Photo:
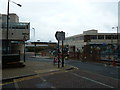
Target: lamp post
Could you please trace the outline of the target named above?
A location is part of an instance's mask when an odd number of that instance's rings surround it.
[[[35,28],[31,28],[34,30],[34,43],[35,41]]]
[[[31,28],[34,30],[34,54],[36,58],[36,47],[35,36],[35,28]]]
[[[12,1],[8,0],[8,1],[7,14],[7,32],[6,36],[7,34],[6,40],[7,38],[6,49],[6,50],[8,54],[9,47],[9,43],[8,40],[9,42],[8,37],[9,25],[9,2],[11,2],[19,6],[19,7],[23,6]]]
[[[117,30],[117,48],[118,52],[116,53],[118,53],[118,57],[120,57],[119,52],[120,48],[119,41],[120,38],[118,30],[118,26],[114,27],[111,28],[114,29],[116,28]]]
[[[114,29],[116,28],[117,30],[117,48],[119,46],[119,42],[118,38],[119,40],[118,31],[118,26],[114,27],[111,28]]]

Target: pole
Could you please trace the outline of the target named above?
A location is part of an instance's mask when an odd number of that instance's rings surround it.
[[[35,41],[35,28],[33,28],[34,30],[34,43]]]
[[[119,43],[118,40],[118,26],[116,27],[117,29],[117,48]]]
[[[25,61],[25,38],[24,40],[24,63]]]
[[[36,48],[35,37],[35,28],[31,28],[34,30],[34,54],[36,58]]]
[[[119,40],[120,38],[118,30],[118,25],[117,28],[117,45],[118,49],[117,47],[118,51],[117,54],[118,52],[118,59],[120,56],[119,54],[120,52],[119,53],[120,50]]]
[[[63,47],[63,39],[62,41],[62,67],[64,67],[64,58]]]
[[[36,47],[35,36],[35,28],[33,28],[34,30],[34,46],[35,44],[34,48],[35,58],[36,56]]]
[[[9,0],[8,0],[8,4],[7,13],[7,30],[6,34],[7,32],[6,36],[7,34],[6,39],[7,39],[6,42],[6,52],[8,53],[9,46],[8,37],[9,24]]]
[[[58,69],[60,67],[59,62],[60,62],[59,53],[59,39],[58,42]]]
[[[36,42],[34,42],[34,52],[36,58]]]

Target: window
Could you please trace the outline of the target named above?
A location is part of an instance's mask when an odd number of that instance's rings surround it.
[[[117,35],[112,35],[112,39],[117,39]]]
[[[84,38],[84,42],[86,42],[90,41],[90,35],[85,35]]]
[[[104,35],[98,35],[98,39],[104,39]]]
[[[80,40],[84,40],[84,37],[82,36],[79,37]]]
[[[97,39],[97,35],[91,35],[90,38],[93,39]]]
[[[112,39],[111,36],[112,35],[107,35],[106,34],[105,39]]]
[[[28,29],[29,27],[29,23],[19,23],[15,22],[15,23],[10,22],[9,24],[9,28],[14,29]],[[6,22],[2,22],[2,28],[7,28],[7,23]]]

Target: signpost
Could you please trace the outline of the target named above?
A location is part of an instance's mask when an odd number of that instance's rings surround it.
[[[65,40],[65,32],[61,31],[57,31],[55,35],[56,39],[59,40]]]
[[[64,67],[64,63],[63,50],[63,40],[65,40],[65,32],[61,31],[57,31],[55,35],[55,36],[58,41],[58,69],[60,65],[59,66],[60,60],[59,56],[60,58],[59,53],[59,42],[61,39],[62,43],[62,67]]]

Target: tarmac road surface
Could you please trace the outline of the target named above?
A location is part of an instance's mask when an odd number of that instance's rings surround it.
[[[53,72],[48,74],[42,75],[42,76],[38,74],[38,75],[27,77],[16,79],[13,80],[14,86],[16,88],[55,88],[53,89],[58,88],[120,88],[120,80],[113,78],[98,74],[84,70],[78,69],[73,70],[75,69],[71,70],[66,70],[59,72]],[[7,87],[11,87],[8,85],[12,85],[13,84],[8,84]]]
[[[65,70],[61,72],[54,72],[46,74],[41,76],[40,74],[33,76],[26,77],[17,79],[12,79],[14,80],[8,81],[5,85],[4,83],[3,88],[36,88],[51,88],[55,89],[60,88],[120,88],[120,82],[119,71],[120,67],[107,66],[103,64],[87,62],[83,62],[71,60],[66,60],[65,63],[73,66],[78,67],[78,69],[69,70]],[[31,58],[27,57],[27,60],[37,61],[44,62],[51,62],[52,60],[53,59],[41,58]]]
[[[106,76],[112,77],[113,78],[120,79],[120,66],[116,66],[108,65],[100,63],[88,62],[84,62],[73,60],[65,60],[65,64],[71,65],[76,67],[80,69],[86,70],[94,73],[100,74]],[[32,60],[37,61],[48,62],[52,62],[53,60],[54,59],[40,58],[31,58],[27,59],[30,60],[34,61]]]

